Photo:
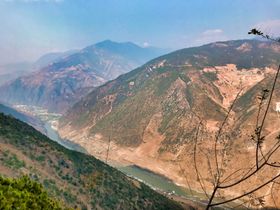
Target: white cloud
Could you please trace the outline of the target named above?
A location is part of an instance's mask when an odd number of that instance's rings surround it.
[[[280,19],[275,19],[277,20],[271,20],[265,21],[258,23],[254,26],[251,28],[256,28],[260,30],[266,34],[270,34],[268,35],[279,37],[280,35]]]
[[[146,48],[150,46],[149,42],[144,42],[143,45],[144,48]]]
[[[210,29],[206,30],[200,34],[199,34],[195,40],[195,44],[202,45],[200,44],[205,44],[218,41],[223,41],[227,40],[227,37],[222,29]]]
[[[219,29],[210,29],[212,30],[207,30],[202,33],[202,35],[207,36],[214,36],[218,35],[223,34],[223,30]]]

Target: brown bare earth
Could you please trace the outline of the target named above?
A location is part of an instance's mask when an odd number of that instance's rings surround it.
[[[214,142],[215,136],[235,99],[235,103],[222,130],[217,146],[218,161],[223,183],[227,185],[244,176],[255,163],[255,143],[250,139],[255,130],[259,102],[258,97],[264,88],[270,89],[276,70],[276,60],[268,60],[262,53],[263,48],[276,54],[275,46],[252,41],[234,41],[209,45],[198,49],[182,50],[158,59],[136,71],[110,82],[94,91],[72,108],[60,122],[58,130],[61,136],[82,145],[91,154],[103,160],[106,159],[109,144],[109,162],[127,165],[137,165],[169,178],[177,184],[203,194],[204,189],[209,194],[213,189],[213,182],[216,171]],[[277,168],[264,167],[258,174],[228,190],[220,190],[218,195],[221,199],[234,197],[254,188],[279,173]],[[276,102],[280,102],[280,81],[277,85],[263,130],[266,137],[262,147],[263,152],[268,151],[276,141],[276,136],[279,132],[280,120],[275,110]],[[263,205],[280,207],[280,201],[277,195],[278,189],[277,184],[269,184],[257,192],[231,205],[240,205],[243,201],[248,208],[258,208],[262,206],[259,199],[263,200]],[[194,162],[194,150],[195,144],[197,151],[195,158],[202,182],[199,183]],[[114,94],[114,99],[109,103],[102,102],[106,96]],[[215,53],[220,53],[221,60],[214,57]],[[276,161],[278,153],[272,159]],[[226,178],[235,171],[234,175]],[[264,113],[262,109],[260,118]]]
[[[175,154],[168,152],[160,154],[158,152],[165,137],[158,131],[162,117],[162,112],[154,114],[143,133],[143,142],[137,147],[121,147],[113,142],[110,143],[109,162],[127,165],[131,165],[135,164],[141,167],[146,168],[157,173],[165,176],[171,179],[177,184],[186,188],[188,188],[186,181],[186,175],[192,184],[192,187],[197,191],[202,192],[198,184],[195,180],[196,175],[194,172],[194,168],[190,167],[189,163],[192,163],[192,157],[185,154],[188,146],[191,147],[191,145],[185,145]],[[243,70],[237,70],[236,66],[232,64],[225,66],[219,66],[212,68],[206,68],[202,70],[205,72],[211,72],[216,71],[219,79],[213,83],[220,91],[223,96],[223,99],[221,104],[225,109],[229,107],[242,87],[244,93],[259,82],[264,79],[265,74],[270,74],[274,71],[268,68],[264,71],[259,69]],[[65,128],[59,132],[62,137],[70,139],[82,145],[91,154],[103,160],[106,159],[108,143],[106,139],[104,142],[104,136],[100,133],[93,136],[88,136],[88,129],[80,130],[80,132],[75,132],[70,128]],[[242,168],[242,160],[246,160],[250,155],[243,151],[237,151],[239,160],[239,164],[229,163],[231,169],[229,172]],[[214,132],[218,130],[219,122],[212,120],[205,121],[206,129],[210,132]],[[199,154],[198,162],[203,174],[207,174],[208,166],[201,154]],[[174,83],[175,87],[182,86],[184,87],[184,81],[179,81]],[[238,194],[233,191],[229,194],[233,196]],[[255,149],[248,146],[248,152]],[[257,183],[259,179],[253,180],[252,183]],[[186,106],[186,104],[181,100],[182,106]],[[241,190],[245,186],[241,186],[237,191]],[[209,149],[209,143],[204,149]],[[273,129],[275,134],[279,131]],[[246,161],[244,167],[249,164]],[[172,93],[173,87],[171,87],[170,92]]]

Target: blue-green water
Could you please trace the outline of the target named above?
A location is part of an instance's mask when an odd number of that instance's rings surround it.
[[[136,166],[128,166],[124,167],[116,167],[117,169],[126,174],[140,180],[156,190],[172,193],[172,192],[178,195],[185,196],[189,196],[188,192],[182,188],[176,185],[171,181],[164,177],[149,171]],[[44,127],[45,127],[47,135],[49,138],[57,142],[61,145],[71,150],[74,150],[82,152],[86,152],[85,149],[78,145],[66,140],[61,139],[57,132],[52,128],[50,123],[46,122]]]
[[[115,169],[116,168],[127,175],[132,177],[142,182],[143,182],[152,188],[158,191],[175,194],[181,196],[186,197],[193,200],[197,196],[197,198],[201,196],[198,195],[199,194],[191,195],[190,191],[177,185],[173,182],[166,178],[160,175],[154,173],[145,169],[141,168],[137,166],[131,165],[132,166],[127,166],[123,167],[119,166],[115,166]],[[86,150],[82,147],[77,144],[73,143],[70,141],[61,139],[57,131],[52,128],[50,123],[46,122],[44,127],[45,127],[47,135],[49,138],[55,141],[61,145],[71,150],[74,150],[86,153]]]
[[[168,179],[164,177],[149,171],[136,166],[127,166],[125,167],[118,167],[119,170],[128,175],[136,178],[142,181],[146,184],[155,189],[158,190],[169,193],[174,193],[174,194],[186,197],[190,197],[190,192],[175,184],[171,181]]]
[[[44,125],[45,131],[46,129],[46,134],[49,138],[63,146],[68,149],[77,151],[85,153],[87,153],[85,149],[79,145],[72,142],[68,140],[61,139],[58,133],[52,128],[50,123],[48,122],[47,121]]]
[[[144,169],[140,168],[136,166],[128,166],[124,167],[117,167],[117,169],[126,174],[142,181],[151,187],[158,190],[166,192],[174,193],[178,195],[185,196],[189,196],[188,192],[182,188],[176,185],[172,182],[166,178]],[[57,142],[61,145],[69,149],[78,151],[82,152],[86,152],[85,149],[78,145],[66,140],[61,139],[57,132],[52,128],[50,123],[46,122],[44,127],[45,127],[47,135],[49,138]]]
[[[191,192],[177,185],[168,179],[164,177],[142,168],[131,165],[133,166],[119,167],[115,167],[120,171],[148,185],[154,189],[161,192],[170,193],[186,197],[191,198]],[[79,145],[67,140],[61,138],[55,129],[53,129],[51,125],[51,121],[59,119],[59,115],[54,113],[48,113],[47,110],[43,109],[39,107],[33,107],[25,106],[23,107],[36,115],[40,121],[41,120],[44,124],[45,132],[48,137],[54,141],[55,141],[64,147],[68,149],[86,153],[88,152],[85,149]]]
[[[119,166],[113,166],[120,171],[127,175],[136,179],[146,184],[155,190],[161,192],[174,194],[178,196],[181,196],[200,203],[205,203],[205,198],[203,194],[183,188],[177,185],[173,182],[167,178],[147,170],[134,165],[130,165],[132,166],[127,166],[123,167]],[[79,145],[72,142],[68,140],[61,139],[59,135],[56,130],[54,130],[49,122],[46,122],[44,126],[45,127],[47,136],[51,139],[55,141],[66,148],[80,152],[87,153],[85,149]],[[220,207],[219,209],[228,209],[226,208]]]

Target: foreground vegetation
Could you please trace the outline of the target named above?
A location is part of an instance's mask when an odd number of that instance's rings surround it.
[[[46,189],[49,195],[62,201],[69,207],[77,209],[183,209],[180,205],[168,199],[142,183],[127,177],[120,172],[89,155],[69,150],[52,141],[31,127],[24,123],[11,117],[0,113],[0,167],[4,169],[0,171],[0,175],[11,176],[22,176],[22,174],[26,174],[34,180],[40,182]],[[25,182],[34,184],[25,177],[16,181],[9,182]],[[48,202],[47,195],[42,193],[44,199]],[[33,186],[40,188],[38,184]],[[7,192],[2,192],[7,196]]]
[[[65,209],[59,202],[49,197],[46,191],[44,190],[42,185],[36,182],[31,180],[30,178],[26,176],[16,179],[9,178],[5,178],[0,176],[0,209],[6,209],[4,210],[15,209],[19,209],[23,210],[32,209],[58,210]]]

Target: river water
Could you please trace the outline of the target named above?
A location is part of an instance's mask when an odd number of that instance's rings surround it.
[[[177,195],[186,197],[190,197],[190,192],[175,184],[171,181],[164,177],[147,170],[141,168],[137,166],[127,166],[123,167],[119,166],[115,166],[117,169],[126,174],[129,176],[136,178],[138,180],[143,182],[152,188],[156,190],[157,190],[168,193],[173,193]],[[46,122],[44,126],[45,127],[47,136],[51,139],[55,141],[66,148],[71,150],[75,150],[80,152],[87,153],[85,149],[79,145],[74,143],[70,141],[61,139],[59,135],[56,130],[53,129],[50,122]]]
[[[85,153],[87,153],[85,149],[79,145],[72,142],[68,140],[65,140],[61,139],[59,135],[56,130],[53,129],[50,122],[45,122],[44,126],[46,133],[46,134],[51,140],[55,141],[64,147],[68,149],[77,151]]]
[[[146,169],[135,166],[137,165],[125,166],[126,167],[114,165],[114,167],[125,174],[138,180],[144,183],[152,188],[157,191],[168,194],[175,194],[176,196],[180,196],[189,200],[192,200],[200,203],[205,201],[205,196],[202,194],[194,191],[190,191],[177,185],[173,182],[167,178]],[[88,154],[86,150],[83,147],[68,140],[60,138],[60,137],[56,130],[52,125],[52,123],[56,124],[56,122],[62,115],[55,113],[48,113],[47,110],[40,107],[23,105],[18,105],[14,107],[23,113],[27,113],[37,118],[43,122],[45,133],[49,138],[58,143],[64,147],[68,149]]]
[[[52,125],[57,125],[57,122],[61,116],[61,114],[55,113],[51,113],[46,109],[41,107],[24,105],[15,105],[14,108],[24,113],[27,113],[39,119],[43,123],[44,127],[45,133],[49,138],[58,143],[64,147],[68,149],[78,151],[84,153],[88,153],[83,147],[68,140],[62,139],[59,135],[56,130]],[[168,179],[164,177],[142,168],[135,166],[129,166],[123,167],[114,165],[113,167],[130,176],[143,182],[151,187],[156,190],[163,192],[175,194],[180,196],[189,197],[190,193],[186,190],[178,186]]]
[[[168,179],[164,177],[154,173],[148,170],[135,166],[131,165],[133,166],[119,167],[118,168],[119,170],[128,175],[140,180],[154,189],[169,193],[173,193],[180,196],[189,197],[190,194],[184,189],[183,188],[179,186],[174,184],[173,182]]]

